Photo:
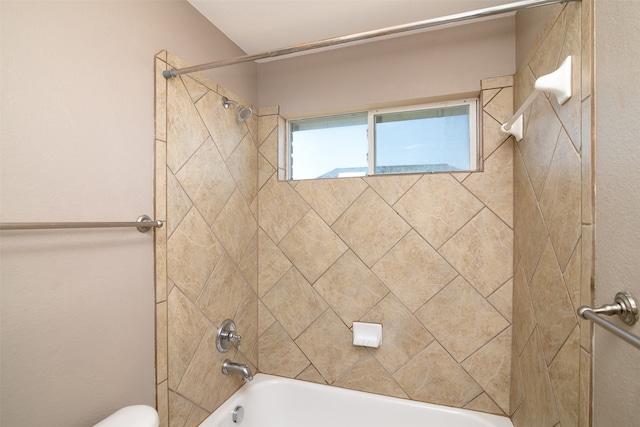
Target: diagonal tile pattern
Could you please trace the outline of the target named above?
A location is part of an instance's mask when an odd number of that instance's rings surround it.
[[[516,268],[513,285],[513,335],[510,409],[515,426],[590,426],[590,385],[591,335],[589,322],[579,322],[575,310],[578,304],[591,305],[593,221],[592,200],[593,185],[590,178],[592,169],[591,140],[591,94],[589,70],[578,65],[591,62],[590,41],[590,11],[593,1],[556,7],[537,43],[532,46],[527,60],[515,76],[515,99],[522,100],[530,93],[530,83],[537,77],[555,70],[567,55],[571,55],[575,65],[572,71],[573,94],[571,100],[560,107],[553,96],[539,96],[524,120],[528,123],[524,138],[514,146],[514,232],[518,256],[514,257]]]
[[[260,182],[258,216],[259,239],[258,280],[260,307],[259,368],[265,372],[390,395],[462,407],[468,405],[501,414],[508,413],[509,362],[511,341],[510,331],[513,245],[512,140],[497,131],[500,120],[511,115],[511,77],[483,80],[483,105],[493,127],[487,133],[485,171],[480,173],[396,175],[332,180],[278,181],[276,143],[282,136],[284,123],[275,112],[259,117],[258,145]],[[350,328],[355,320],[383,324],[383,345],[376,349],[353,347]],[[280,366],[283,359],[298,361],[291,369]],[[451,312],[459,313],[454,324],[449,322]],[[472,306],[465,316],[460,312]]]
[[[161,213],[166,202],[167,237],[156,241],[156,271],[166,271],[164,280],[157,279],[158,405],[163,427],[197,425],[243,384],[239,377],[220,375],[220,365],[226,357],[240,363],[247,363],[256,371],[258,352],[258,297],[257,292],[258,226],[253,207],[257,199],[257,149],[254,139],[257,134],[257,121],[238,122],[232,113],[222,107],[218,84],[196,74],[159,82],[163,77],[159,74],[156,79],[158,95],[164,94],[165,100],[156,105],[166,105],[166,132],[162,131],[163,122],[156,121],[157,131],[159,148],[166,144],[166,158],[162,152],[157,157],[156,174],[166,173],[166,180],[156,179],[156,211]],[[220,323],[227,318],[234,318],[242,337],[241,352],[234,348],[224,355],[215,349],[215,334]],[[186,65],[171,55],[167,55],[169,64],[161,68]]]

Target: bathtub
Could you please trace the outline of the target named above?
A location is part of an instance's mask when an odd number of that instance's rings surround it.
[[[243,386],[201,424],[200,427],[372,427],[514,427],[509,418],[467,410],[453,408],[367,393],[263,374],[256,374],[253,381]],[[234,409],[241,405],[244,413],[241,421],[235,424],[232,418]]]

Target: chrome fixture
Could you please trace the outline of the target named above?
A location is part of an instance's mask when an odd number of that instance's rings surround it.
[[[253,379],[253,375],[249,366],[245,364],[241,364],[233,362],[226,358],[222,365],[222,373],[226,375],[230,373],[237,373],[241,374],[245,383],[250,381]]]
[[[232,319],[225,319],[222,323],[218,329],[216,336],[216,348],[222,353],[226,352],[236,343],[238,350],[240,347],[241,336],[236,334],[236,326]]]
[[[263,59],[290,55],[296,53],[371,39],[444,25],[513,12],[524,9],[579,0],[523,0],[518,2],[495,6],[416,22],[330,38],[291,46],[255,54],[250,54],[237,57],[179,69],[164,70],[163,75],[166,79],[174,78],[179,75],[228,66]]]
[[[616,315],[625,323],[630,326],[635,325],[639,319],[638,304],[634,296],[626,291],[617,293],[613,304],[606,304],[598,308],[593,308],[585,306],[579,307],[577,311],[580,316],[585,319],[590,320],[622,339],[640,349],[640,337],[634,335],[622,329],[597,315],[600,314],[609,316]]]
[[[244,410],[243,406],[236,406],[232,412],[232,420],[234,423],[238,423],[242,422],[244,415]]]
[[[242,121],[246,121],[252,114],[252,109],[248,107],[242,105],[235,101],[231,100],[224,96],[222,99],[222,103],[225,109],[228,109],[230,104],[234,105],[238,110],[238,120]]]
[[[136,222],[14,222],[0,223],[0,230],[22,230],[45,229],[60,229],[83,228],[107,228],[130,227],[136,227],[139,231],[143,233],[148,231],[152,228],[161,228],[164,223],[159,220],[152,220],[148,215],[143,215],[137,218]]]

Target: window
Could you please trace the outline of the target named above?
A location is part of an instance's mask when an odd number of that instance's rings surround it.
[[[287,158],[287,179],[306,179],[347,177],[386,174],[447,172],[477,170],[479,161],[478,99],[406,107],[381,109],[348,114],[288,121]]]

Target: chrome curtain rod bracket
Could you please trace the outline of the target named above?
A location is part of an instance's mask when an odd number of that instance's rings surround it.
[[[580,317],[590,320],[622,339],[640,349],[640,337],[634,335],[622,329],[599,316],[597,314],[609,315],[607,316],[617,315],[626,324],[630,326],[635,325],[639,319],[638,305],[637,301],[633,295],[627,292],[618,292],[615,297],[614,303],[610,304],[606,304],[598,308],[594,308],[586,306],[579,307],[577,311]]]
[[[33,222],[22,222],[0,223],[0,230],[23,230],[46,229],[60,229],[83,228],[108,228],[131,227],[135,227],[139,232],[143,233],[147,232],[152,228],[161,228],[165,222],[158,220],[152,220],[148,215],[143,215],[138,217],[135,222],[43,222],[39,223]]]
[[[518,2],[495,6],[416,22],[374,30],[357,33],[300,44],[265,52],[237,57],[179,69],[172,69],[163,71],[163,75],[166,79],[174,78],[179,75],[228,66],[262,59],[271,58],[312,50],[365,40],[438,26],[513,12],[524,9],[560,3],[566,3],[579,0],[524,0]]]

